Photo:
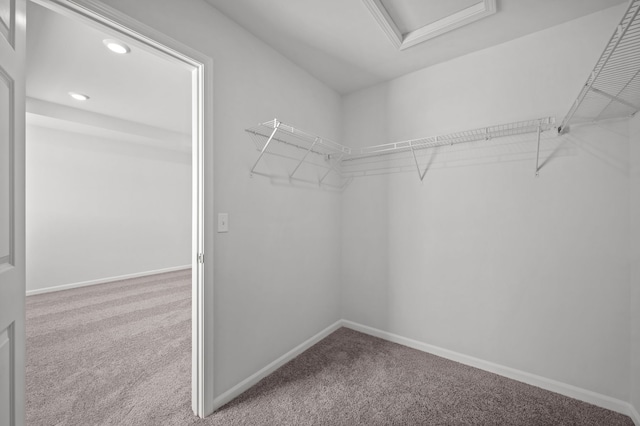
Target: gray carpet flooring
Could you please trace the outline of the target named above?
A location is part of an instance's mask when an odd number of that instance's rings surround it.
[[[339,329],[206,419],[197,419],[192,415],[190,404],[190,273],[186,271],[165,274],[35,296],[27,297],[27,425],[407,425],[563,425],[634,426],[629,417],[531,386],[347,329]]]
[[[191,272],[187,270],[62,291],[27,297],[26,315],[27,349],[26,378],[26,425],[149,425],[182,424],[169,422],[178,410],[191,415],[190,406],[186,405],[190,399],[191,354]]]

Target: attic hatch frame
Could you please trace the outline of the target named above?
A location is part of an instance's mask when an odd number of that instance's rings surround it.
[[[559,133],[569,132],[571,124],[584,124],[613,119],[633,117],[640,109],[640,0],[631,0],[620,22],[616,27],[605,48],[576,99],[559,127]]]
[[[192,252],[191,260],[192,270],[192,409],[195,415],[204,418],[226,402],[219,399],[214,399],[214,359],[213,298],[214,286],[212,270],[205,274],[204,262],[213,265],[213,242],[211,237],[206,237],[205,230],[213,229],[213,87],[213,59],[191,48],[97,0],[27,0],[115,37],[122,38],[135,45],[149,50],[169,61],[181,64],[191,71],[192,79]]]
[[[301,130],[275,119],[244,129],[253,140],[259,153],[250,170],[250,175],[263,174],[256,171],[258,165],[274,143],[280,143],[297,149],[298,157],[287,157],[297,162],[295,166],[288,176],[290,182],[302,165],[306,163],[312,166],[327,169],[318,175],[317,186],[343,190],[355,176],[363,176],[367,174],[348,172],[342,167],[354,164],[364,164],[364,160],[376,157],[408,153],[414,162],[420,182],[424,180],[429,166],[421,168],[416,152],[441,146],[458,144],[532,133],[536,133],[536,153],[535,176],[539,176],[540,144],[542,133],[553,130],[553,135],[557,134],[554,117],[544,117],[538,119],[514,122],[446,134],[366,147],[355,150],[326,138]],[[325,179],[333,172],[340,178],[342,184],[336,185],[326,184]],[[307,160],[310,154],[322,157],[327,165],[322,166]]]

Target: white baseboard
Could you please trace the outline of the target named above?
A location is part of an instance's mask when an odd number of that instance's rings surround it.
[[[147,276],[176,271],[187,269],[191,269],[192,265],[183,265],[180,266],[136,273],[87,281],[75,283],[60,285],[41,289],[29,290],[26,291],[26,296],[53,292],[75,288],[82,287],[127,279],[137,278]]]
[[[340,320],[333,324],[307,340],[219,396],[214,401],[214,411],[234,399],[249,389],[270,374],[338,329],[344,327],[392,342],[396,343],[496,374],[601,407],[629,416],[634,422],[636,426],[640,426],[640,415],[634,406],[627,402],[591,391],[540,376],[497,364],[401,336],[347,320]]]
[[[591,391],[543,377],[459,353],[404,337],[347,320],[341,320],[342,326],[376,337],[448,359],[509,378],[582,401],[623,414],[630,416],[638,426],[640,426],[640,419],[636,410],[627,402]]]
[[[261,380],[291,360],[341,327],[342,325],[341,321],[336,322],[318,333],[301,344],[297,346],[260,370],[244,380],[218,397],[214,401],[214,411],[231,401],[256,384]]]

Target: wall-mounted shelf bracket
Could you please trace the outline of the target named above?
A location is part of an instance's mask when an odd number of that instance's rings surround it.
[[[329,169],[319,180],[318,184],[321,186],[323,182],[329,174],[333,171],[339,175],[341,178],[342,176],[341,172],[337,169],[337,165],[339,165],[344,155],[345,154],[341,154],[336,161],[332,161],[331,155],[327,155],[327,161],[329,164]]]
[[[590,87],[593,92],[605,97],[611,100],[627,106],[630,108],[634,109],[636,111],[640,110],[640,106],[619,97],[620,96],[615,96],[610,94],[595,87]],[[636,72],[636,77],[639,72],[640,74],[640,68],[637,74]]]
[[[537,133],[537,142],[536,161],[535,176],[539,178],[539,165],[540,147],[541,131],[542,127],[542,123],[538,122]]]
[[[304,154],[298,163],[293,171],[289,176],[290,180],[296,172],[303,163],[305,159],[306,159],[308,155],[313,149],[316,144],[320,139],[318,136],[314,141],[308,149]]]
[[[419,177],[421,182],[423,181],[425,176],[428,169],[428,166],[426,166],[424,172],[421,172],[418,160],[413,146],[411,146],[411,150],[415,163]]]
[[[268,138],[261,151],[258,157],[252,167],[250,172],[250,176],[253,176],[254,171],[256,167],[260,161],[267,150],[268,147],[272,141],[279,128],[280,124],[277,120],[278,119],[274,119],[273,124],[274,122],[273,130]]]
[[[635,115],[640,109],[640,0],[630,0],[628,7],[575,101],[559,127],[559,133],[568,133],[571,124],[593,123],[604,120],[624,118]]]

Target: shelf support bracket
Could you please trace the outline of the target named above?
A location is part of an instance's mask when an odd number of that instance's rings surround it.
[[[591,91],[592,91],[598,94],[607,98],[612,101],[615,101],[619,103],[629,107],[637,111],[640,110],[640,106],[627,101],[619,97],[610,94],[594,87],[591,87]],[[636,75],[638,74],[637,72]]]
[[[593,87],[601,72],[605,69],[604,65],[599,67],[597,66],[591,74],[570,110],[560,125],[560,128],[564,134],[576,112],[588,93]],[[622,24],[618,25],[616,33],[611,37],[604,52],[609,51],[603,61],[604,53],[600,58],[597,64],[607,64],[627,32],[634,22],[640,11],[640,6],[632,14],[624,26]],[[637,0],[630,0],[625,18],[630,11],[631,11]]]
[[[322,185],[322,183],[327,176],[333,171],[342,176],[335,168],[335,164],[340,162],[342,159],[344,155],[344,153],[338,157],[337,161],[333,164],[329,161],[330,167],[328,171],[322,176],[318,183],[320,185]]]
[[[340,190],[344,190],[353,180],[354,178],[355,177],[351,176],[347,178],[345,182],[341,187],[340,185]]]
[[[539,178],[539,161],[540,149],[541,129],[541,123],[539,120],[537,128],[537,144],[536,163],[535,176]]]
[[[312,150],[316,144],[321,139],[317,136],[314,141],[307,151],[305,153],[289,177],[291,179],[301,165],[303,163],[307,156]]]
[[[413,147],[411,144],[411,150],[416,166],[419,177],[422,183],[428,169],[428,167],[425,168],[424,172],[421,172],[417,158]]]
[[[250,176],[253,176],[253,173],[256,167],[263,156],[278,130],[280,125],[280,121],[274,120],[274,128],[272,132],[267,141],[263,147],[256,161],[251,169],[250,174]]]

